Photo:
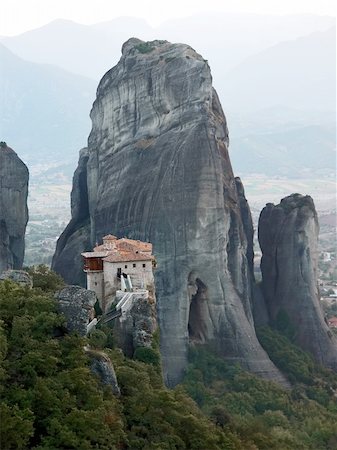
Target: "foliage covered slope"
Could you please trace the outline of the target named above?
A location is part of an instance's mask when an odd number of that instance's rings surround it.
[[[276,365],[287,375],[293,386],[291,390],[286,391],[274,383],[260,379],[244,371],[238,366],[229,366],[206,349],[191,349],[189,369],[184,380],[184,385],[188,393],[197,403],[204,413],[210,417],[220,426],[238,435],[245,450],[262,449],[268,450],[337,449],[337,376],[332,372],[315,365],[310,356],[291,343],[287,337],[268,328],[259,329],[258,335],[261,342]]]
[[[191,349],[190,364],[183,385],[171,391],[163,386],[157,347],[149,351],[137,349],[133,359],[125,358],[119,349],[113,348],[113,340],[108,329],[96,331],[89,340],[91,348],[103,349],[113,361],[122,395],[118,398],[90,372],[88,359],[82,349],[89,341],[73,334],[65,334],[63,317],[58,314],[48,283],[56,287],[60,281],[40,268],[32,272],[38,287],[30,290],[8,282],[0,283],[0,315],[1,323],[0,344],[1,420],[0,446],[2,450],[19,449],[51,450],[60,449],[161,449],[240,450],[273,449],[337,449],[337,405],[335,391],[337,384],[337,377],[330,372],[316,367],[308,356],[304,354],[285,337],[268,329],[259,330],[259,338],[273,359],[294,383],[293,389],[287,392],[276,385],[256,378],[237,367],[228,365],[204,348]]]
[[[58,449],[187,449],[232,449],[241,448],[234,437],[227,435],[204,416],[192,400],[180,389],[170,391],[164,387],[157,365],[127,359],[117,350],[108,350],[114,363],[122,393],[120,398],[114,397],[108,387],[104,386],[91,373],[83,347],[88,341],[75,335],[64,335],[62,316],[57,314],[55,302],[48,293],[40,288],[32,290],[20,287],[9,282],[4,282],[0,284],[1,336],[1,431],[0,446],[2,450],[17,449],[53,450]],[[99,340],[97,334],[92,340],[96,345]],[[147,357],[138,352],[138,359]]]

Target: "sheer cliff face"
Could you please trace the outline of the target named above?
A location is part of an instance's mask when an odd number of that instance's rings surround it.
[[[77,234],[86,220],[90,221],[90,244],[97,242],[108,233],[152,242],[158,265],[155,275],[164,374],[168,385],[173,385],[180,380],[186,361],[188,343],[209,344],[228,359],[241,362],[247,368],[265,377],[284,381],[258,343],[253,326],[250,299],[250,269],[247,260],[247,240],[240,212],[248,206],[243,202],[240,210],[240,200],[227,151],[228,135],[225,117],[212,83],[210,70],[206,61],[187,45],[156,41],[148,44],[132,38],[123,47],[121,61],[104,76],[99,85],[96,100],[91,111],[92,129],[88,142],[88,159],[86,166],[88,217],[77,224],[76,213],[73,217],[71,228],[58,246],[53,265],[67,280],[73,282],[81,263]]]
[[[73,184],[71,196],[71,220],[63,232],[58,240],[55,254],[53,258],[52,265],[53,270],[61,274],[69,284],[76,284],[85,285],[85,276],[80,255],[83,250],[91,250],[92,246],[90,239],[90,222],[88,200],[87,169],[87,165],[89,157],[88,150],[89,149],[85,148],[80,151],[79,162],[73,177]]]
[[[29,176],[28,169],[13,150],[5,145],[0,146],[0,273],[8,269],[21,269],[23,264],[25,245],[25,232],[28,219],[27,197],[28,193],[28,184]]]
[[[263,256],[262,255],[261,267],[263,279],[263,291],[271,322],[277,321],[279,316],[287,317],[295,332],[295,337],[298,343],[304,349],[312,353],[315,358],[319,363],[337,370],[337,340],[329,330],[324,318],[319,302],[317,283],[317,243],[319,230],[317,216],[312,197],[294,194],[283,199],[279,205],[268,204],[261,212],[259,223],[259,240]]]

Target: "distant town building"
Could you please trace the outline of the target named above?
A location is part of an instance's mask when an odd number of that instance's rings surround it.
[[[337,328],[337,317],[333,317],[329,319],[328,320],[328,324],[330,328]]]
[[[329,252],[322,252],[322,258],[324,262],[328,262],[331,261],[331,253]]]
[[[103,236],[103,243],[95,247],[92,252],[85,252],[81,254],[84,259],[84,268],[87,278],[87,289],[95,292],[100,304],[102,311],[105,312],[115,297],[117,291],[132,291],[135,289],[145,289],[154,282],[153,273],[153,268],[155,265],[155,259],[152,253],[152,244],[140,241],[125,238],[119,239],[112,235]]]

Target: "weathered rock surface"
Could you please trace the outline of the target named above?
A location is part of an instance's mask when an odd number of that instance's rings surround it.
[[[333,368],[337,371],[337,340],[329,330],[324,318],[319,302],[317,283],[317,246],[319,226],[314,203],[311,197],[298,194],[294,194],[282,199],[279,205],[269,204],[262,210],[259,221],[259,240],[262,253],[261,267],[263,280],[262,288],[271,322],[272,323],[276,321],[280,313],[285,314],[295,331],[295,337],[299,345],[307,351],[311,352],[316,360],[323,365]]]
[[[71,332],[74,331],[79,333],[80,335],[85,336],[87,332],[87,326],[94,316],[94,306],[97,300],[96,295],[93,291],[87,290],[79,286],[72,285],[70,286],[66,286],[55,294],[55,298],[58,303],[58,309],[66,318],[66,329]]]
[[[88,140],[88,159],[86,167],[87,188],[81,188],[75,176],[73,195],[79,189],[77,196],[88,206],[87,216],[79,220],[74,205],[72,220],[58,244],[53,266],[67,281],[78,282],[81,262],[80,251],[86,250],[78,236],[85,224],[90,223],[90,244],[101,241],[102,236],[111,233],[153,243],[158,265],[155,276],[156,282],[157,306],[161,337],[161,350],[165,380],[168,385],[173,385],[180,380],[187,362],[187,350],[189,342],[211,345],[228,360],[242,363],[244,367],[267,378],[285,381],[258,343],[253,326],[250,293],[250,264],[247,260],[248,245],[241,214],[240,199],[228,155],[228,132],[225,117],[213,85],[208,63],[189,46],[161,41],[146,43],[134,38],[123,44],[121,61],[101,79],[91,113],[92,130]]]
[[[27,167],[20,159],[14,151],[4,143],[1,143],[0,150],[0,273],[5,270],[12,269],[21,269],[23,264],[25,245],[25,232],[28,219],[28,215],[27,200],[29,175]]]
[[[10,280],[20,285],[25,286],[32,288],[33,286],[33,281],[31,277],[26,271],[20,270],[8,270],[3,272],[0,276],[0,281],[9,280]]]
[[[116,396],[120,396],[120,390],[114,368],[111,359],[104,352],[93,350],[89,348],[85,348],[85,352],[90,359],[90,368],[92,373],[98,376],[102,383],[111,387],[112,391]]]
[[[254,270],[254,250],[253,246],[254,232],[254,227],[251,213],[245,194],[244,188],[241,180],[239,177],[235,177],[235,181],[238,194],[240,208],[241,218],[242,222],[247,241],[247,249],[246,253],[247,261],[250,271],[253,283],[255,281]]]
[[[63,232],[58,240],[55,254],[53,258],[52,265],[53,270],[61,274],[67,283],[74,283],[85,286],[85,275],[82,267],[80,255],[85,249],[89,251],[92,247],[90,240],[90,225],[87,184],[87,165],[89,156],[87,148],[83,148],[80,152],[78,166],[73,177],[73,184],[71,196],[71,220]]]
[[[114,328],[114,334],[118,347],[122,349],[125,355],[132,357],[137,347],[144,347],[151,348],[153,341],[153,335],[157,328],[156,311],[156,301],[153,289],[148,296],[141,296],[137,297],[136,293],[131,307],[121,318],[116,320]]]

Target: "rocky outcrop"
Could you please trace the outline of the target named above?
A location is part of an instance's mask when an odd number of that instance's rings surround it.
[[[269,204],[262,210],[259,221],[259,240],[262,253],[261,267],[263,280],[262,288],[271,323],[276,325],[281,318],[283,323],[288,322],[289,329],[293,330],[295,340],[305,350],[311,352],[317,362],[337,370],[337,341],[325,322],[322,310],[319,303],[317,283],[317,246],[319,226],[314,203],[311,197],[298,194],[294,194],[282,199],[279,205]]]
[[[87,206],[87,216],[79,218],[73,204],[73,218],[58,244],[52,267],[68,281],[77,282],[81,263],[80,252],[86,249],[78,235],[90,222],[90,247],[110,233],[153,243],[158,266],[155,274],[158,318],[160,327],[162,360],[165,379],[168,385],[174,385],[180,380],[187,363],[188,344],[208,344],[230,361],[238,362],[250,370],[267,378],[285,381],[258,343],[253,326],[250,293],[250,263],[247,259],[248,244],[242,217],[242,206],[228,155],[228,132],[225,117],[213,85],[208,63],[189,46],[161,41],[145,42],[132,38],[123,45],[121,61],[101,79],[91,113],[92,129],[88,141],[88,163],[77,171],[86,172],[86,187],[79,188],[78,178],[74,178],[73,195],[80,188],[79,198]]]
[[[96,295],[93,291],[87,290],[79,286],[66,286],[54,295],[58,305],[58,311],[66,317],[66,329],[70,332],[76,332],[83,336],[87,335],[87,326],[94,316],[94,306],[97,300]]]
[[[132,357],[135,350],[139,347],[144,347],[148,348],[152,347],[153,341],[153,335],[157,328],[156,311],[156,304],[154,290],[152,289],[145,294],[137,296],[137,292],[134,293],[133,297],[132,306],[126,311],[122,315],[115,323],[114,330],[114,334],[118,347],[121,348],[126,356]]]
[[[22,286],[27,286],[28,288],[32,288],[33,286],[33,281],[31,277],[26,271],[20,270],[8,270],[3,272],[0,276],[0,281],[9,280],[14,282]]]
[[[102,383],[110,387],[114,395],[119,396],[120,394],[120,390],[117,379],[115,371],[111,360],[106,353],[96,350],[90,349],[89,347],[85,347],[85,351],[86,355],[90,358],[90,368],[91,372],[99,378]]]
[[[27,200],[29,175],[27,167],[20,159],[14,151],[3,142],[0,145],[0,273],[5,270],[12,269],[21,269],[23,264],[25,245],[25,232],[28,219],[28,215]]]
[[[64,315],[66,319],[65,330],[68,332],[75,332],[82,336],[87,336],[87,327],[94,317],[94,306],[97,300],[96,295],[93,291],[87,290],[79,286],[71,285],[66,287],[55,293],[55,298],[58,308],[58,312]],[[90,360],[90,371],[99,378],[102,383],[111,387],[113,393],[118,396],[121,395],[113,365],[109,357],[104,352],[90,348],[89,346],[85,346],[84,351]]]

